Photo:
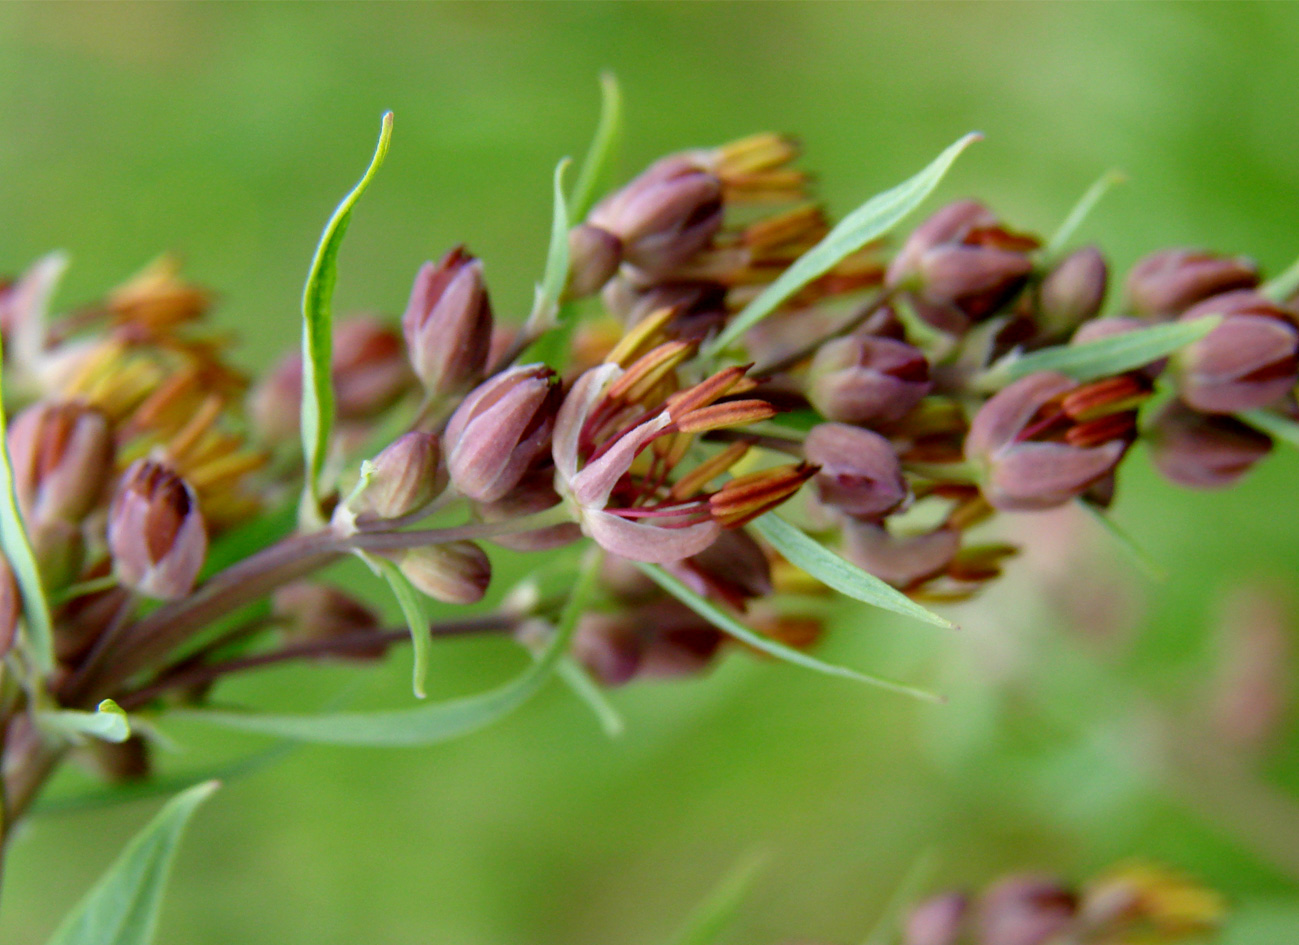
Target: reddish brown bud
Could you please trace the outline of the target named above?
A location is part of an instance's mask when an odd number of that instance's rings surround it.
[[[1200,250],[1171,249],[1157,252],[1144,257],[1133,268],[1127,277],[1126,294],[1130,308],[1136,314],[1161,318],[1174,317],[1196,303],[1211,296],[1239,289],[1248,289],[1259,285],[1258,269],[1252,261],[1241,257],[1231,258]]]
[[[809,370],[807,397],[819,412],[828,419],[846,423],[867,424],[897,421],[910,412],[931,389],[928,362],[919,350],[907,344],[888,338],[850,336],[830,341],[819,349]]]
[[[852,516],[862,518],[879,518],[897,509],[909,496],[897,455],[887,439],[871,431],[839,423],[826,423],[814,427],[805,438],[804,453],[808,461],[820,467],[814,481],[822,501]]]
[[[1268,436],[1231,417],[1205,415],[1174,401],[1161,411],[1148,432],[1152,461],[1160,472],[1172,482],[1191,488],[1208,489],[1221,488],[1234,484],[1257,462],[1270,452],[1273,444]]]
[[[622,249],[620,240],[611,233],[590,224],[580,224],[569,231],[570,268],[565,294],[570,299],[584,298],[598,293],[615,274],[621,261]]]
[[[27,408],[16,417],[8,433],[8,447],[13,467],[14,485],[22,514],[32,528],[50,522],[79,523],[98,503],[103,494],[106,475],[113,465],[114,446],[107,418],[97,410],[73,403],[40,403]]]
[[[298,581],[280,588],[272,597],[272,613],[280,622],[286,639],[296,644],[379,634],[382,628],[379,618],[373,611],[352,597],[331,586],[309,581]],[[340,659],[365,660],[380,658],[388,649],[381,640],[338,651],[330,655]]]
[[[486,381],[469,394],[453,414],[447,426],[444,439],[450,476],[455,487],[468,497],[481,502],[492,502],[505,496],[521,479],[536,458],[548,448],[557,410],[563,398],[561,387],[553,371],[542,364],[515,367]]]
[[[904,945],[959,945],[970,910],[969,898],[960,893],[948,893],[932,897],[913,908],[906,920],[904,928]]]
[[[438,264],[424,263],[416,277],[401,323],[415,373],[429,392],[436,395],[447,395],[461,390],[479,380],[486,365],[493,324],[492,312],[483,278],[482,263],[460,247],[451,250]]]
[[[1002,881],[985,893],[980,902],[977,921],[981,941],[1003,945],[1047,945],[1068,930],[1074,920],[1078,905],[1075,895],[1052,879],[1032,876],[1020,876]]]
[[[111,504],[108,523],[108,542],[118,576],[122,583],[147,596],[165,599],[181,598],[192,589],[206,554],[207,544],[206,528],[192,488],[174,472],[157,462],[140,459],[124,472]]]
[[[652,314],[667,309],[673,312],[665,330],[670,336],[690,340],[701,340],[725,323],[727,316],[727,288],[721,284],[708,282],[674,282],[640,286],[630,279],[620,276],[610,281],[602,294],[602,299],[611,313],[629,327],[637,324]]]
[[[1299,375],[1299,333],[1288,314],[1257,293],[1241,290],[1206,300],[1187,310],[1181,318],[1189,320],[1205,315],[1222,315],[1224,320],[1205,336],[1185,348],[1175,357],[1176,377],[1179,395],[1189,406],[1207,413],[1234,413],[1270,405],[1292,390]]]
[[[958,552],[960,545],[960,533],[948,528],[911,536],[893,536],[883,525],[851,520],[844,523],[844,554],[851,561],[870,573],[898,587],[907,588],[943,572]]]
[[[772,594],[771,568],[767,557],[756,541],[743,530],[735,529],[722,532],[708,548],[692,557],[664,565],[668,570],[701,595],[724,601],[737,609],[743,609],[747,600]]]
[[[1096,247],[1085,247],[1072,253],[1059,262],[1043,280],[1039,288],[1039,310],[1042,330],[1051,338],[1068,334],[1098,313],[1104,301],[1108,279],[1108,269],[1104,257]]]
[[[490,583],[491,575],[491,564],[485,553],[474,542],[458,541],[413,549],[405,553],[400,560],[399,565],[403,573],[420,591],[442,602],[456,604],[473,604],[482,599]]]
[[[625,187],[596,205],[587,222],[612,234],[623,242],[623,259],[650,276],[665,273],[682,264],[711,241],[722,223],[722,192],[719,180],[685,156],[671,156],[656,163]]]
[[[396,518],[418,510],[432,502],[446,487],[447,477],[440,464],[440,452],[437,436],[413,430],[401,436],[377,455],[371,465],[369,481],[355,499],[353,511],[358,514],[370,514],[387,519]]]

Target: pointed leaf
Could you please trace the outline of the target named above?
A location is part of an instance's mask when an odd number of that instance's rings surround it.
[[[563,176],[572,161],[565,156],[556,167],[553,179],[553,208],[552,227],[546,267],[542,282],[538,288],[529,322],[533,330],[544,331],[556,325],[560,311],[560,300],[568,281],[570,258],[568,235],[570,223],[563,188]]]
[[[734,924],[747,897],[766,859],[763,855],[751,853],[740,860],[722,880],[693,911],[685,925],[672,940],[672,945],[716,945]]]
[[[706,349],[705,356],[716,356],[809,283],[823,275],[845,258],[872,240],[884,235],[921,204],[937,185],[963,150],[982,136],[972,132],[951,145],[920,173],[892,189],[875,196],[847,216],[815,246],[802,256],[740,312]]]
[[[310,742],[365,746],[406,747],[439,743],[484,728],[526,703],[549,679],[567,649],[578,621],[595,587],[599,556],[593,554],[583,569],[546,648],[529,668],[501,687],[476,695],[406,710],[308,715],[279,715],[209,711],[175,711],[171,715],[204,721],[230,728]]]
[[[768,513],[752,523],[757,532],[789,561],[829,587],[862,602],[949,629],[956,628],[952,622],[930,611],[881,579],[847,561],[774,513]]]
[[[420,699],[426,698],[425,684],[431,657],[432,640],[428,630],[430,621],[422,595],[394,562],[378,556],[364,555],[365,559],[387,583],[397,601],[411,634],[413,654],[413,678],[412,683],[414,695]]]
[[[1210,315],[1184,322],[1170,322],[1074,345],[1059,345],[1024,355],[1009,355],[982,375],[977,383],[982,390],[995,390],[1035,372],[1052,371],[1062,373],[1082,383],[1139,368],[1168,356],[1205,336],[1222,321],[1220,316]]]
[[[148,945],[153,939],[163,891],[181,835],[196,808],[216,790],[219,782],[208,782],[187,790],[167,803],[144,830],[135,836],[110,868],[59,926],[47,945]]]
[[[753,648],[786,662],[832,676],[841,677],[932,702],[942,702],[941,698],[927,691],[825,662],[761,634],[744,624],[703,597],[658,565],[637,563],[637,567],[664,590],[722,631]]]
[[[369,166],[360,180],[338,205],[324,229],[311,264],[303,295],[303,332],[302,339],[303,385],[301,408],[301,429],[306,471],[306,477],[301,512],[305,524],[318,525],[324,523],[320,505],[323,475],[334,423],[334,395],[331,376],[332,346],[332,299],[337,279],[337,257],[355,205],[381,166],[388,150],[394,116],[389,112],[382,117],[380,136]]]
[[[126,741],[131,736],[131,728],[126,712],[112,700],[106,699],[99,703],[96,711],[60,710],[39,713],[40,721],[69,737],[90,736],[108,742],[118,743]]]
[[[601,76],[601,112],[595,135],[581,166],[570,202],[570,220],[582,220],[595,202],[598,190],[605,180],[621,134],[622,103],[620,87],[613,72],[604,72]]]
[[[1043,250],[1043,257],[1048,260],[1054,260],[1060,255],[1078,228],[1092,211],[1097,203],[1114,187],[1128,180],[1124,174],[1115,170],[1109,170],[1091,185],[1071,210],[1057,231],[1051,238]]]
[[[611,738],[617,738],[625,732],[625,724],[618,710],[612,705],[604,691],[591,677],[584,667],[566,655],[559,663],[557,671],[559,676],[575,695],[588,705],[595,715],[605,735]]]
[[[2,398],[0,396],[0,551],[12,570],[22,598],[26,641],[30,656],[38,671],[48,674],[54,667],[53,628],[48,601],[33,550],[18,506],[11,461],[8,450],[6,426]],[[3,346],[0,342],[0,391],[3,391]]]

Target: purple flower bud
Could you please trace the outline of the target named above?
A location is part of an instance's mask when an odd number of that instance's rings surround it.
[[[490,583],[492,567],[487,556],[474,542],[458,541],[413,549],[404,553],[399,562],[400,569],[416,588],[434,599],[451,604],[474,604],[483,598]]]
[[[838,423],[824,423],[813,428],[806,437],[804,451],[807,461],[821,468],[814,480],[821,500],[854,517],[870,519],[885,516],[903,504],[909,493],[897,454],[887,439],[869,430]]]
[[[612,234],[623,242],[623,259],[647,275],[663,274],[680,265],[709,244],[722,223],[722,193],[720,181],[713,175],[700,169],[695,162],[683,156],[671,156],[657,162],[626,186],[597,205],[588,218],[588,222]]]
[[[1242,257],[1231,258],[1200,250],[1186,249],[1169,249],[1144,256],[1133,268],[1127,277],[1126,292],[1129,306],[1135,314],[1160,318],[1172,318],[1203,299],[1233,290],[1254,288],[1259,282],[1258,270],[1253,261]]]
[[[980,941],[1002,945],[1047,945],[1069,929],[1073,923],[1078,906],[1076,896],[1052,879],[1022,875],[1004,880],[986,892],[981,899],[978,917]]]
[[[883,525],[849,519],[844,524],[844,554],[851,561],[870,573],[900,588],[910,587],[943,572],[959,552],[960,533],[947,527],[912,536],[894,536]]]
[[[103,494],[106,472],[112,468],[114,451],[112,436],[107,418],[97,410],[74,403],[37,403],[16,416],[8,434],[8,446],[13,467],[15,489],[23,516],[33,526],[51,522],[79,523],[99,502]]]
[[[352,597],[331,586],[305,580],[291,583],[277,590],[272,598],[272,613],[280,623],[287,640],[294,643],[336,640],[340,638],[358,638],[381,633],[382,626],[376,613]],[[383,641],[377,639],[372,643],[367,643],[334,653],[339,659],[367,660],[382,657],[388,648]]]
[[[931,389],[928,361],[918,349],[894,339],[850,336],[833,340],[821,346],[813,360],[808,375],[808,399],[821,414],[830,420],[858,424],[886,423],[899,420],[912,410]]]
[[[563,398],[560,385],[554,372],[542,364],[515,367],[492,378],[475,388],[458,407],[448,423],[444,439],[450,476],[455,487],[468,497],[481,502],[492,502],[505,496],[522,478],[535,459],[549,447],[556,413]]]
[[[1208,489],[1221,488],[1234,484],[1258,461],[1270,452],[1273,444],[1268,436],[1229,416],[1202,414],[1174,401],[1160,412],[1148,433],[1152,462],[1163,475],[1174,483],[1191,488]]]
[[[1193,408],[1208,413],[1232,413],[1266,406],[1274,403],[1294,388],[1299,371],[1299,332],[1286,312],[1254,291],[1237,291],[1207,299],[1187,310],[1181,317],[1186,320],[1213,314],[1224,316],[1224,320],[1207,335],[1183,349],[1175,358],[1177,387],[1181,399]]]
[[[517,519],[548,510],[559,504],[561,499],[554,487],[554,470],[550,464],[534,466],[507,495],[493,502],[476,503],[475,508],[483,522],[493,523]],[[580,526],[575,522],[565,522],[532,531],[495,536],[491,540],[496,544],[519,551],[534,551],[547,550],[569,544],[581,538]]]
[[[621,262],[622,252],[621,242],[616,236],[596,226],[584,223],[572,228],[569,232],[570,269],[565,295],[570,299],[584,298],[598,293],[615,274]]]
[[[482,263],[459,246],[453,249],[437,264],[425,263],[417,274],[402,321],[403,330],[415,373],[429,392],[436,395],[455,393],[478,381],[486,365],[493,326],[492,312],[483,278]]]
[[[1101,308],[1105,297],[1108,279],[1108,269],[1104,257],[1096,247],[1088,246],[1075,251],[1060,261],[1042,281],[1039,288],[1039,307],[1041,326],[1050,338],[1066,335],[1088,320],[1094,318]]]
[[[948,893],[932,897],[912,909],[905,922],[903,938],[905,945],[958,945],[970,910],[969,898],[960,893]]]
[[[711,665],[725,638],[722,633],[687,607],[673,600],[654,603],[636,610],[637,623],[645,635],[645,643],[638,675],[650,678],[673,678],[701,673]]]
[[[674,312],[664,331],[668,336],[685,340],[702,340],[724,325],[728,317],[726,286],[719,283],[700,281],[659,283],[643,287],[630,279],[619,275],[607,284],[601,297],[609,311],[629,328],[651,315],[666,308]]]
[[[0,658],[4,657],[12,646],[16,635],[17,625],[22,613],[22,598],[12,570],[4,560],[0,558]]]
[[[1107,475],[1117,464],[1127,449],[1130,421],[1119,428],[1122,435],[1104,439],[1098,444],[1075,445],[1068,436],[1072,424],[1060,403],[1077,385],[1069,377],[1052,372],[1038,372],[1016,381],[986,401],[972,421],[965,448],[966,458],[984,471],[983,495],[992,506],[1005,511],[1044,509],[1064,504]]]
[[[769,595],[773,589],[770,564],[760,545],[743,529],[724,530],[706,549],[686,559],[666,564],[665,568],[701,595],[722,600],[738,610],[743,610],[747,600]]]
[[[622,685],[634,678],[640,666],[645,644],[628,614],[587,613],[581,617],[575,630],[572,647],[573,656],[604,686],[613,687]]]
[[[165,465],[149,460],[137,460],[123,475],[110,506],[108,525],[108,542],[118,577],[123,584],[147,596],[164,599],[176,599],[185,595],[192,589],[208,548],[206,529],[193,489]]]
[[[445,488],[448,476],[440,466],[440,451],[437,436],[419,431],[405,433],[377,455],[373,462],[369,481],[357,498],[354,511],[358,514],[369,513],[384,519],[396,518],[418,510],[432,502]]]

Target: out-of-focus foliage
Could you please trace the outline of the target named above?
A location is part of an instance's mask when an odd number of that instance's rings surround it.
[[[1279,611],[1281,647],[1244,689],[1293,680],[1299,513],[1289,499],[1299,459],[1281,446],[1277,456],[1232,493],[1194,495],[1156,486],[1140,458],[1127,473],[1116,519],[1171,576],[1148,584],[1090,519],[1062,514],[1027,537],[1029,557],[979,603],[951,611],[960,634],[843,607],[822,656],[898,678],[930,680],[950,701],[935,707],[772,664],[735,659],[704,681],[635,687],[613,695],[629,730],[613,743],[561,686],[501,726],[445,746],[399,753],[312,748],[230,784],[195,826],[179,859],[158,941],[193,943],[662,943],[740,856],[759,846],[767,855],[733,939],[758,943],[796,936],[860,942],[911,863],[931,850],[934,887],[985,884],[995,873],[1035,866],[1080,878],[1133,855],[1165,862],[1222,890],[1237,913],[1227,941],[1268,945],[1299,929],[1299,741],[1289,708],[1260,728],[1236,699],[1268,618],[1238,601],[1261,596]],[[976,193],[1017,225],[1050,233],[1089,183],[1111,166],[1128,175],[1078,230],[1081,242],[1102,234],[1120,269],[1145,251],[1177,243],[1253,253],[1273,273],[1299,255],[1299,128],[1292,116],[1299,10],[1285,5],[368,5],[9,5],[0,9],[0,270],[13,273],[56,246],[75,259],[59,305],[68,309],[169,248],[186,256],[188,273],[222,291],[221,323],[245,335],[258,365],[296,344],[300,284],[324,219],[387,107],[398,116],[389,160],[352,221],[334,310],[400,310],[417,264],[464,240],[485,261],[500,315],[525,316],[546,260],[554,161],[585,148],[598,113],[598,72],[616,68],[625,97],[623,177],[655,155],[771,127],[799,134],[838,211],[906,176],[956,135],[976,127],[988,136],[939,189],[944,198]],[[0,941],[41,941],[147,816],[140,804],[110,812],[38,816],[13,850]],[[438,643],[429,680],[435,699],[485,688],[519,670],[518,655],[497,641]],[[271,672],[230,687],[262,705],[328,703],[355,671]],[[409,689],[409,666],[397,661],[366,676],[347,707],[363,707]],[[210,764],[212,730],[172,726],[180,744],[163,769]],[[92,786],[72,771],[51,792],[66,797]],[[259,746],[232,735],[218,744],[231,757]]]

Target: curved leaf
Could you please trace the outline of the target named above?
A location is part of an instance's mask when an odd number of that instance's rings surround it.
[[[41,721],[67,736],[90,736],[108,742],[118,743],[126,741],[131,736],[131,729],[126,712],[112,700],[106,699],[99,703],[96,711],[90,712],[75,710],[59,710],[38,713]]]
[[[142,832],[136,835],[109,869],[59,926],[46,945],[147,945],[153,939],[163,891],[181,835],[197,807],[215,791],[220,783],[213,781],[193,787],[169,801]]]
[[[620,87],[613,72],[604,72],[601,76],[601,111],[596,131],[588,151],[583,160],[569,205],[571,219],[582,220],[595,202],[597,192],[606,176],[620,137],[622,104]]]
[[[386,581],[398,603],[411,634],[413,657],[413,676],[412,683],[414,695],[420,699],[426,698],[425,683],[431,658],[431,637],[428,631],[429,619],[421,593],[415,588],[394,562],[378,556],[361,553],[362,558]]]
[[[705,356],[716,356],[806,285],[827,272],[845,258],[872,240],[885,234],[922,203],[938,184],[959,155],[972,143],[982,137],[977,133],[970,133],[951,145],[920,173],[891,189],[875,196],[847,216],[815,246],[802,256],[740,312],[705,350]]]
[[[563,189],[563,176],[572,161],[565,156],[556,166],[553,179],[553,213],[551,234],[546,266],[542,282],[538,287],[529,323],[536,331],[543,331],[556,324],[560,310],[560,300],[568,281],[570,261],[570,254],[568,238],[569,226],[569,217]]]
[[[756,531],[789,561],[831,588],[862,602],[949,629],[956,627],[952,622],[930,611],[881,579],[847,561],[774,513],[768,513],[752,522]]]
[[[393,114],[387,111],[382,119],[380,136],[369,166],[360,180],[338,205],[325,227],[313,258],[303,293],[303,334],[302,339],[303,385],[301,408],[301,431],[306,471],[306,480],[300,514],[306,524],[319,525],[324,520],[320,510],[321,484],[334,421],[334,398],[331,376],[332,344],[332,299],[337,279],[337,258],[354,206],[381,166],[388,150],[393,124]]]
[[[1093,183],[1073,207],[1059,228],[1043,249],[1043,257],[1049,261],[1060,255],[1078,228],[1092,211],[1097,203],[1114,187],[1127,181],[1126,176],[1119,171],[1110,170]]]

